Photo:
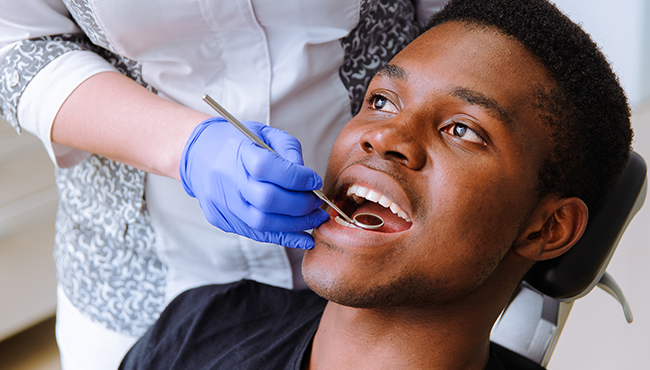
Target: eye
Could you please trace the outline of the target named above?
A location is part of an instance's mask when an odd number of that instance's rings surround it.
[[[382,95],[374,93],[372,93],[366,100],[372,109],[376,110],[389,112],[394,113],[398,113],[398,109],[395,106],[389,99]]]
[[[452,123],[452,124],[444,128],[443,131],[460,139],[479,144],[486,144],[485,140],[477,133],[466,125],[461,123]]]

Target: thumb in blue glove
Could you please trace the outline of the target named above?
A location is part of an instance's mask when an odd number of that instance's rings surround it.
[[[276,151],[277,155],[256,145],[223,118],[215,117],[202,122],[195,128],[187,141],[181,157],[179,171],[183,187],[189,195],[197,198],[207,220],[224,231],[238,234],[258,241],[272,243],[294,248],[311,249],[314,244],[312,237],[302,230],[315,228],[329,219],[329,215],[319,207],[322,202],[310,191],[321,188],[322,183],[318,173],[303,165],[300,142],[285,132],[254,121],[243,122],[247,127]]]

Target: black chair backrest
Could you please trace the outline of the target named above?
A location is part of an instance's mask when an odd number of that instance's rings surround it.
[[[605,203],[596,215],[591,215],[585,233],[575,246],[562,256],[551,260],[536,263],[526,276],[524,280],[540,292],[558,300],[569,300],[577,298],[589,292],[600,279],[622,233],[627,225],[628,219],[643,187],[646,179],[646,165],[643,158],[633,151],[624,171],[611,190]]]

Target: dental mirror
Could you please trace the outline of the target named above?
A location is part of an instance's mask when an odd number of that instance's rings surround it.
[[[364,229],[372,230],[377,229],[384,225],[384,221],[380,216],[370,213],[360,213],[351,218],[341,210],[330,200],[329,200],[321,190],[313,190],[313,193],[326,203],[333,209],[347,222]],[[264,148],[276,154],[276,152],[221,106],[208,95],[207,94],[203,96],[203,100],[225,118],[229,122],[260,147]],[[358,217],[361,221],[357,219]]]
[[[354,224],[361,227],[369,229],[375,229],[380,227],[384,225],[384,220],[379,216],[373,213],[363,212],[364,213],[359,213],[353,216]]]

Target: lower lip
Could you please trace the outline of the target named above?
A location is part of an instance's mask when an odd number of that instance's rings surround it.
[[[356,249],[377,248],[397,238],[402,237],[403,232],[391,233],[383,233],[375,231],[362,229],[355,226],[347,226],[339,224],[335,219],[331,219],[313,231],[316,239],[322,238],[326,242],[348,249]]]

